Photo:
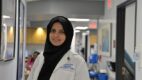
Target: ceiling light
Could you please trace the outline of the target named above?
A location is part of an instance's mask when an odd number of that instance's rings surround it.
[[[3,18],[7,19],[5,18],[10,18],[10,16],[4,15],[1,17]]]
[[[78,26],[74,28],[77,30],[85,30],[89,28],[86,26],[82,27],[84,26]]]
[[[3,25],[4,26],[6,27],[7,26],[4,22]]]
[[[80,30],[75,30],[75,34],[76,33],[80,32]]]
[[[71,21],[80,21],[85,22],[90,21],[90,19],[86,19],[76,18],[67,18]]]

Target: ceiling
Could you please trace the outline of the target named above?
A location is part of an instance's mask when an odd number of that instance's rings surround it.
[[[63,16],[70,18],[83,18],[96,19],[101,18],[104,14],[104,0],[26,0],[27,2],[27,17],[28,25],[27,23],[28,28],[30,26],[46,26],[49,21],[52,17],[60,15]],[[80,23],[74,22],[74,24],[82,24],[82,23]],[[83,25],[84,24],[85,24],[84,22]]]

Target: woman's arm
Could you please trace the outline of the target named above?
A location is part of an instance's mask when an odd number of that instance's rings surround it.
[[[80,59],[80,63],[77,67],[76,69],[75,80],[90,80],[89,75],[88,68],[86,63],[84,59],[81,57]]]

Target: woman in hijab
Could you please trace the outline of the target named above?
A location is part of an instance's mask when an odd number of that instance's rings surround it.
[[[88,69],[86,63],[82,57],[78,54],[73,52],[70,50],[71,46],[71,44],[73,36],[73,27],[70,21],[66,18],[62,16],[59,16],[52,18],[47,27],[47,35],[46,39],[45,48],[43,54],[40,54],[37,58],[32,68],[32,70],[28,78],[28,80],[89,80],[89,76]]]

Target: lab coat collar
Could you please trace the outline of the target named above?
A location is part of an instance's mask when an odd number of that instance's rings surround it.
[[[53,72],[55,72],[58,68],[62,67],[62,66],[70,61],[73,55],[71,51],[69,50],[63,57],[59,62],[55,68]]]

